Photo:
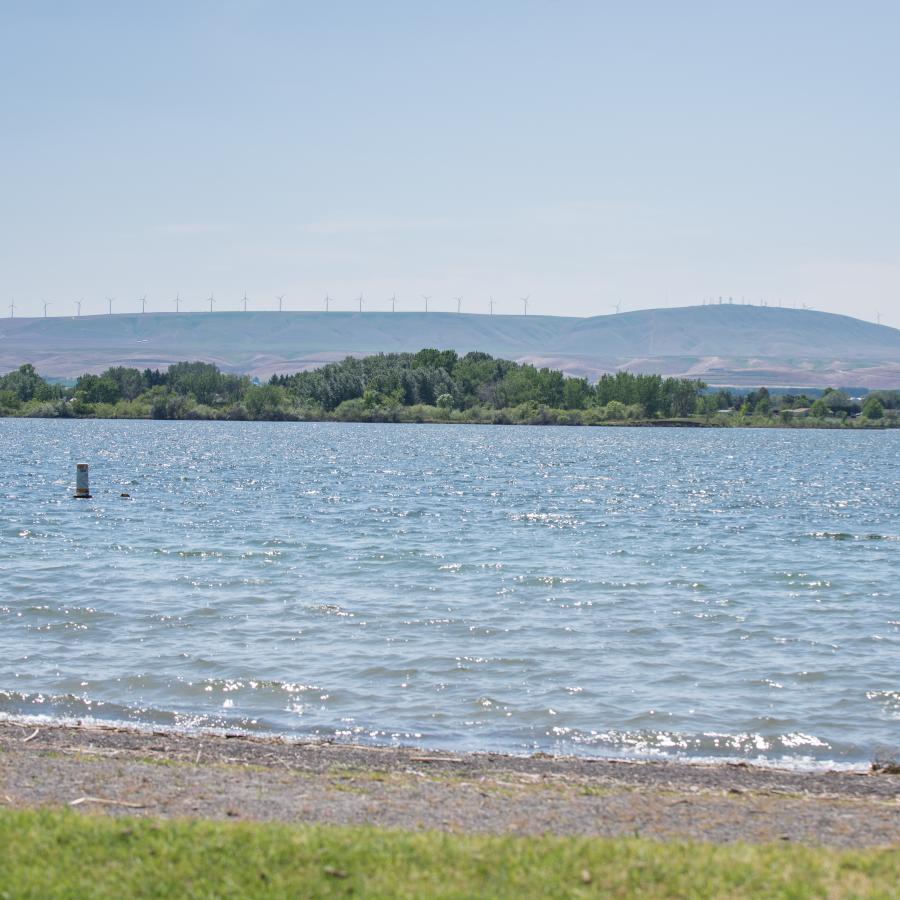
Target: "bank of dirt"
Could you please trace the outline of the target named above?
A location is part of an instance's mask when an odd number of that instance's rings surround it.
[[[143,731],[94,725],[50,726],[0,721],[0,805],[14,808],[59,807],[118,815],[372,825],[399,828],[491,833],[626,836],[716,842],[791,842],[846,847],[886,846],[900,844],[900,775],[839,772],[802,772],[729,764],[705,765],[455,753],[223,735]]]

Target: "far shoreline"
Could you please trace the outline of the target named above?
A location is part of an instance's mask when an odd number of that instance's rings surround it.
[[[708,422],[690,419],[682,420],[664,420],[658,419],[610,421],[592,423],[530,422],[423,419],[419,421],[406,421],[387,419],[300,418],[268,418],[242,419],[223,417],[203,417],[157,418],[142,416],[34,416],[0,415],[0,420],[75,422],[93,421],[104,422],[187,422],[223,424],[319,424],[415,426],[419,425],[456,426],[560,428],[564,429],[653,428],[731,430],[835,431],[846,432],[886,432],[900,429],[900,419],[896,423],[860,424],[848,425],[840,422],[790,423],[775,421],[765,423],[733,422]]]
[[[288,375],[274,374],[265,385],[246,376],[223,372],[214,364],[200,361],[172,363],[165,371],[114,366],[99,374],[84,373],[71,385],[45,380],[30,362],[0,376],[0,416],[36,418],[279,421],[319,421],[426,424],[600,425],[642,427],[778,427],[862,429],[900,427],[900,390],[865,391],[865,396],[852,396],[846,391],[829,388],[813,399],[818,389],[759,389],[713,388],[697,378],[617,371],[602,374],[596,382],[557,370],[471,352],[462,357],[455,351],[425,348],[415,353],[392,353],[352,358]]]

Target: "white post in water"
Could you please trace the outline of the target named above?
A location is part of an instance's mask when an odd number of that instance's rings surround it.
[[[90,499],[89,480],[88,464],[84,463],[80,463],[76,465],[76,490],[74,495],[76,499]]]

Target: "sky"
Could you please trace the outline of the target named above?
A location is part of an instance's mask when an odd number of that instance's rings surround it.
[[[521,313],[527,295],[530,314],[587,315],[725,301],[807,306],[900,327],[900,4],[889,2],[549,2],[261,2],[55,2],[4,0],[0,10],[0,315],[58,315],[100,313],[138,311],[145,295],[148,311],[204,309],[212,293],[216,309],[263,308],[321,309],[327,292],[335,309],[386,309],[396,294],[398,310],[443,309],[473,312]]]

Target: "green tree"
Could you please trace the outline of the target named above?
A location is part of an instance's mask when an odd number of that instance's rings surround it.
[[[111,380],[116,383],[121,397],[126,400],[135,400],[149,385],[145,384],[144,377],[138,369],[123,367],[112,367],[103,373],[103,377]]]
[[[20,402],[24,403],[34,400],[46,401],[59,398],[61,394],[60,390],[50,385],[38,374],[33,365],[29,364],[22,364],[18,369],[0,377],[0,391],[10,391]]]
[[[246,390],[250,385],[249,379],[223,373],[213,364],[202,362],[180,362],[169,367],[166,383],[174,393],[184,396],[192,396],[198,403],[211,405],[240,400]]]
[[[842,412],[849,413],[854,407],[858,408],[847,394],[842,391],[829,388],[823,395],[822,399],[831,412],[838,413]]]
[[[767,388],[763,387],[757,392],[757,397],[754,406],[754,414],[760,416],[767,417],[770,415],[772,406],[770,394]]]
[[[436,349],[429,348],[421,350],[415,354],[414,361],[415,367],[435,369],[443,368],[448,374],[452,374],[458,360],[458,354],[453,350],[447,350],[441,351]]]
[[[864,404],[862,412],[862,418],[869,420],[881,420],[884,416],[884,407],[882,401],[877,397],[869,397]]]
[[[692,415],[697,409],[702,392],[706,386],[702,381],[687,379],[673,379],[669,378],[663,384],[663,392],[668,401],[670,415],[677,417],[684,417]]]
[[[122,398],[119,386],[114,379],[106,375],[100,376],[92,374],[86,374],[79,377],[76,383],[74,395],[78,402],[87,404],[106,403],[113,404]]]
[[[708,423],[714,414],[715,415],[719,408],[718,402],[718,396],[709,394],[700,397],[697,402],[697,411],[704,416]]]
[[[592,391],[590,386],[585,378],[565,378],[563,386],[563,393],[562,402],[563,408],[571,410],[581,410],[587,408],[590,402],[592,395]]]
[[[880,400],[885,410],[891,410],[900,409],[900,390],[880,390],[869,393],[869,398],[875,397]]]
[[[21,407],[21,402],[16,394],[12,390],[6,389],[0,389],[0,410],[16,410]]]
[[[244,397],[244,404],[251,418],[259,420],[279,420],[284,418],[286,414],[284,404],[286,397],[284,389],[277,385],[268,384],[264,385],[253,385],[248,388]]]

